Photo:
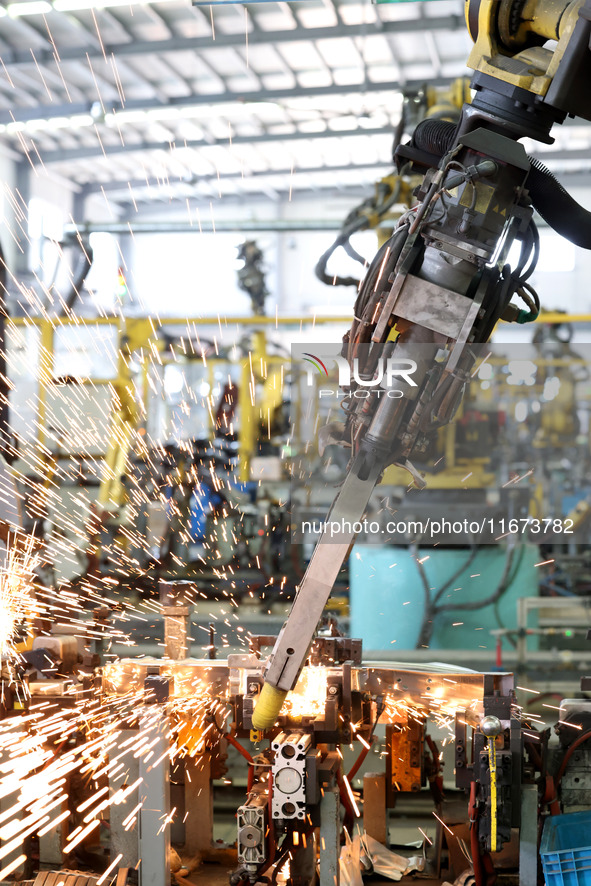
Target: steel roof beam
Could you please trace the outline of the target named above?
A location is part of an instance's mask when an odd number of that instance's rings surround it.
[[[358,25],[346,25],[342,23],[334,27],[307,28],[299,27],[293,29],[276,31],[252,30],[248,36],[249,46],[330,39],[346,37],[357,38],[383,34],[404,34],[431,31],[453,31],[465,28],[462,17],[457,15],[442,16]],[[216,37],[175,37],[163,40],[147,41],[140,40],[121,43],[105,44],[104,50],[107,57],[114,53],[116,57],[189,51],[196,51],[220,47],[245,47],[245,33],[224,34],[216,30]],[[54,48],[48,43],[47,48],[35,47],[35,60],[29,50],[7,50],[1,54],[5,65],[34,65],[36,60],[38,64],[55,63]],[[85,61],[87,52],[91,60],[104,58],[102,46],[85,45],[70,47],[58,47],[60,62],[73,61]]]
[[[85,147],[41,152],[41,160],[33,150],[29,155],[30,162],[34,165],[43,165],[95,158],[111,158],[119,154],[150,151],[170,151],[170,145],[166,142],[151,142],[146,141],[135,144],[122,144],[118,142],[112,145]],[[312,133],[298,131],[289,134],[273,133],[264,133],[246,136],[232,135],[231,144],[256,144],[308,140],[312,141],[328,138],[388,135],[388,130],[383,128],[357,128],[339,131],[327,130]],[[195,149],[213,147],[230,147],[229,138],[208,140],[202,139],[180,140],[174,150]]]
[[[197,175],[190,179],[180,179],[172,178],[166,182],[142,179],[109,181],[105,182],[93,182],[82,186],[81,193],[87,195],[103,192],[108,193],[119,190],[127,190],[125,202],[129,202],[129,188],[134,189],[148,188],[157,190],[161,188],[166,189],[178,186],[191,186],[221,180],[238,180],[278,176],[291,177],[293,171],[289,168],[277,170],[257,170],[244,175],[240,172],[234,173],[228,173]],[[322,166],[310,168],[297,168],[297,176],[326,173],[336,173],[354,170],[379,170],[386,171],[392,168],[392,164],[386,161],[360,164],[351,164],[335,166]],[[244,196],[249,196],[246,190]]]
[[[313,219],[309,220],[295,219],[275,219],[264,221],[247,219],[234,222],[221,219],[214,222],[206,220],[201,222],[201,227],[188,221],[172,220],[168,222],[144,221],[133,218],[133,212],[127,217],[131,219],[112,222],[92,222],[69,224],[64,227],[64,236],[72,238],[79,236],[83,237],[94,232],[110,233],[114,235],[135,235],[149,233],[176,233],[189,232],[194,234],[221,232],[261,232],[322,231],[338,231],[342,223],[338,219]]]
[[[97,146],[41,152],[41,160],[33,150],[28,157],[33,165],[44,165],[96,158],[111,158],[118,154],[152,151],[170,151],[170,145],[165,142],[151,142],[146,141],[135,144],[124,144],[118,143],[102,147],[97,142]],[[335,131],[329,129],[314,133],[298,131],[289,134],[279,133],[264,133],[246,136],[236,135],[232,137],[232,145],[245,144],[261,144],[308,140],[312,141],[330,138],[341,138],[367,136],[393,135],[393,131],[386,128],[359,128]],[[570,150],[560,149],[540,152],[539,156],[542,162],[566,160],[589,161],[589,149],[580,149]],[[182,140],[175,145],[174,150],[195,149],[214,147],[230,147],[228,138],[208,140]]]
[[[346,96],[361,93],[373,93],[398,91],[402,88],[398,83],[364,82],[358,84],[299,87],[248,92],[234,92],[195,94],[167,98],[165,102],[155,97],[142,99],[127,99],[124,105],[119,101],[103,100],[105,113],[143,110],[147,111],[165,108],[177,108],[212,105],[219,106],[238,103],[248,104],[322,96]],[[47,105],[30,108],[14,107],[10,110],[0,111],[0,123],[25,122],[30,119],[65,117],[81,114],[89,114],[98,102],[94,99],[86,102]],[[455,78],[451,77],[435,77],[428,80],[430,86],[449,86]],[[404,90],[424,88],[425,80],[405,82]],[[150,84],[153,88],[157,89],[158,84]],[[97,123],[102,122],[99,115]]]
[[[141,221],[143,216],[155,214],[162,215],[168,212],[178,215],[179,209],[186,210],[187,199],[208,199],[206,194],[193,198],[182,195],[177,196],[173,195],[161,200],[155,199],[149,195],[134,195],[135,205],[129,200],[120,202],[114,199],[118,212]],[[291,201],[313,198],[326,195],[355,197],[361,199],[366,198],[369,193],[369,185],[344,183],[338,187],[333,184],[308,188],[277,189],[276,197],[280,199],[290,197]],[[261,190],[233,195],[229,194],[223,196],[224,206],[235,203],[241,206],[246,200],[254,202],[270,196]],[[559,178],[568,180],[568,188],[589,187],[589,177],[580,171],[562,170]],[[338,222],[335,222],[335,231],[338,227]],[[136,207],[141,207],[140,215]]]

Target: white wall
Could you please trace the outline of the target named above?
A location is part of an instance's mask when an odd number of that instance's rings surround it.
[[[215,219],[267,219],[274,216],[283,220],[334,220],[335,231],[295,231],[291,233],[232,234],[136,235],[132,252],[132,279],[135,292],[147,308],[166,313],[237,314],[250,312],[248,297],[237,288],[235,266],[236,246],[247,237],[255,238],[265,253],[269,287],[274,295],[268,301],[268,313],[273,313],[275,304],[281,314],[333,313],[338,314],[349,311],[356,294],[352,288],[327,287],[314,276],[314,265],[333,239],[337,228],[358,199],[354,197],[294,200],[276,207],[271,203],[257,205],[216,208]],[[543,307],[575,313],[591,313],[591,252],[574,247],[574,269],[567,271],[536,271],[532,279],[541,296]],[[564,251],[568,256],[569,244],[542,228],[542,253],[540,266],[556,265]],[[340,250],[330,261],[328,272],[356,273],[358,269]],[[357,247],[370,259],[376,250],[375,236],[371,231],[358,236]],[[591,208],[591,188],[573,190],[573,195],[584,205]],[[176,219],[186,220],[186,213],[180,213]],[[210,216],[202,212],[203,220]]]
[[[267,286],[271,293],[267,301],[267,314],[294,314],[350,312],[355,295],[353,288],[328,288],[315,277],[314,267],[321,255],[332,242],[345,216],[359,201],[359,197],[323,197],[275,204],[271,202],[218,206],[213,211],[213,222],[244,221],[293,220],[315,222],[332,221],[332,230],[277,232],[199,233],[198,218],[209,223],[212,217],[210,206],[200,207],[199,217],[194,209],[191,214],[195,232],[183,234],[135,234],[129,245],[128,261],[129,269],[128,284],[133,295],[143,307],[168,316],[194,314],[215,316],[219,314],[250,315],[250,299],[237,285],[237,247],[246,239],[255,239],[264,254]],[[340,251],[328,268],[331,272],[358,273],[361,268]],[[360,235],[357,245],[370,259],[375,251],[375,234]],[[187,211],[165,215],[167,220],[187,222]],[[156,221],[163,222],[162,216],[153,216]],[[150,219],[146,214],[141,221]]]
[[[591,313],[591,251],[574,247],[574,267],[572,271],[566,272],[557,271],[541,273],[535,272],[531,281],[540,294],[542,306],[549,310],[565,310],[569,313]],[[583,188],[569,189],[568,178],[564,178],[564,185],[580,204],[591,211],[591,188]],[[552,249],[557,247],[556,254],[549,256],[549,263],[560,260],[561,244],[556,238],[553,243],[548,241],[545,248]],[[542,254],[540,264],[545,257]],[[544,238],[541,245],[544,246]]]
[[[62,296],[71,291],[72,275],[78,267],[81,256],[79,249],[75,244],[63,253],[53,242],[63,240],[65,226],[84,220],[75,216],[81,211],[76,208],[77,186],[40,167],[30,173],[28,215],[24,226],[31,236],[26,266],[46,287],[51,282]],[[91,298],[95,309],[111,311],[114,305],[114,295],[117,282],[117,268],[124,264],[116,238],[98,234],[91,236],[91,245],[96,247],[96,259],[85,283],[92,292]],[[93,195],[86,201],[85,214],[96,222],[117,220],[102,195]],[[35,291],[42,292],[44,288],[35,280],[31,285]]]
[[[237,247],[245,239],[255,239],[264,252],[268,287],[272,293],[267,302],[267,314],[349,314],[355,297],[354,288],[328,287],[316,279],[313,266],[332,241],[345,216],[361,199],[354,195],[321,195],[317,198],[295,198],[290,202],[265,201],[192,206],[189,211],[194,233],[178,234],[142,234],[121,238],[120,248],[105,247],[89,279],[89,286],[96,290],[98,303],[107,310],[115,304],[110,291],[119,265],[126,270],[129,291],[139,311],[153,312],[168,316],[250,315],[250,299],[237,285]],[[536,271],[532,279],[546,309],[563,309],[570,313],[591,313],[591,252],[576,248],[574,252],[574,269],[569,271]],[[214,222],[231,221],[333,221],[334,230],[248,233],[199,233],[199,219],[208,223],[213,218]],[[59,207],[65,221],[69,221],[74,195],[63,183],[42,175],[32,176],[31,193]],[[113,221],[112,212],[101,195],[89,199],[86,215],[94,220]],[[332,259],[328,269],[330,273],[357,273],[359,268],[340,251]],[[358,236],[356,244],[360,252],[371,259],[375,251],[375,236],[371,231]],[[188,212],[184,208],[164,215],[153,215],[154,221],[188,221]],[[553,263],[560,251],[560,240],[543,238],[543,261],[550,250]],[[586,207],[591,208],[591,191],[590,187],[573,190],[573,195]],[[150,220],[149,214],[143,213],[140,220]],[[568,177],[563,182],[569,188]]]
[[[16,222],[16,215],[23,207],[18,205],[18,199],[14,190],[16,182],[16,155],[6,147],[2,145],[0,149],[0,179],[1,183],[0,192],[0,239],[8,267],[13,267],[18,250],[17,242],[18,234],[18,228]]]
[[[236,283],[237,263],[237,247],[245,238],[235,233],[201,234],[193,233],[136,235],[132,246],[128,287],[138,309],[166,316],[250,315],[251,311],[249,296],[240,290]],[[277,237],[272,234],[263,234],[255,238],[266,256],[267,285],[271,292],[277,292],[276,266],[277,258]]]

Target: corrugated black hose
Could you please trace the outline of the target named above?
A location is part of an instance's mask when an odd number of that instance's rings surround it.
[[[411,145],[416,148],[438,156],[442,156],[448,152],[452,145],[457,126],[453,123],[439,120],[428,119],[418,123],[411,140]]]
[[[591,249],[591,212],[580,205],[565,189],[547,167],[536,158],[529,156],[530,168],[527,184],[533,206],[542,218],[558,233],[580,248]],[[442,156],[451,148],[456,130],[455,124],[436,120],[425,120],[418,125],[412,139],[413,146],[430,153]]]
[[[591,249],[591,212],[582,207],[565,189],[548,168],[536,158],[529,157],[531,166],[527,181],[527,185],[533,205],[541,217],[557,232],[574,244],[585,249]]]

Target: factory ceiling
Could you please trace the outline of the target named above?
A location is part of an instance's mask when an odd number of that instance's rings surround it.
[[[17,0],[0,7],[0,139],[12,147],[29,169],[44,170],[73,182],[82,195],[102,190],[112,206],[165,204],[194,197],[279,195],[368,185],[391,167],[392,136],[401,112],[403,96],[429,85],[445,85],[464,73],[469,44],[460,0],[373,5],[355,0],[323,0],[192,7],[187,0],[126,0]],[[589,167],[590,126],[564,127],[548,158],[562,171]]]

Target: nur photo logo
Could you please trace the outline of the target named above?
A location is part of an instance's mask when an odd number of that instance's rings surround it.
[[[313,366],[319,372],[323,373],[327,378],[329,373],[325,364],[320,358],[308,352],[304,352],[303,357],[305,361]]]
[[[406,358],[399,358],[392,356],[379,358],[371,377],[360,368],[367,362],[356,357],[350,363],[344,356],[336,354],[323,354],[319,356],[310,352],[302,352],[300,356],[303,362],[307,364],[304,368],[306,372],[308,386],[315,386],[318,373],[329,378],[329,367],[336,365],[338,372],[338,383],[340,387],[347,388],[354,385],[365,388],[391,388],[396,383],[404,383],[411,387],[416,387],[417,383],[413,377],[413,373],[417,372],[417,364],[414,360]]]

